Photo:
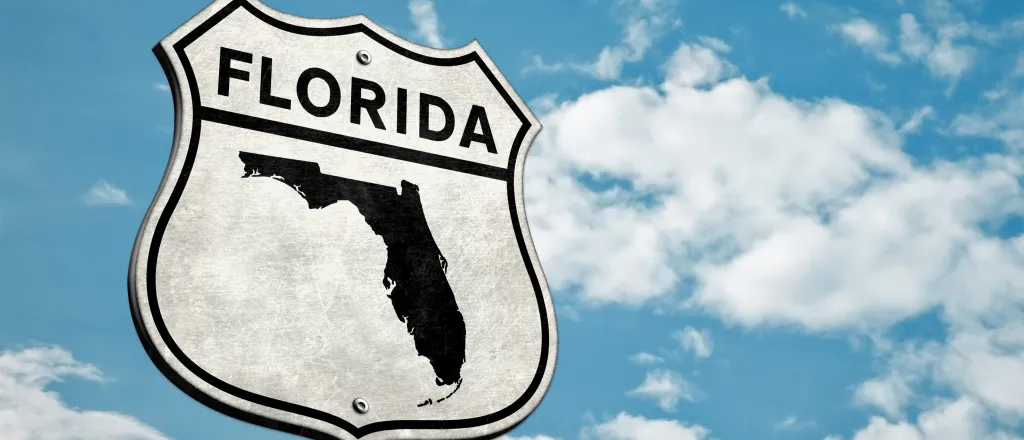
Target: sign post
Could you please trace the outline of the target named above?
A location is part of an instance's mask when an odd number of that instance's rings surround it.
[[[136,329],[150,358],[166,377],[195,400],[237,419],[312,438],[355,439],[470,439],[495,437],[517,425],[537,407],[551,382],[556,356],[556,324],[551,298],[528,230],[522,192],[523,165],[528,148],[541,126],[477,43],[450,50],[426,48],[399,38],[361,15],[328,20],[290,16],[253,0],[216,0],[153,48],[168,77],[174,95],[176,127],[172,153],[161,184],[140,229],[130,262],[129,296]]]

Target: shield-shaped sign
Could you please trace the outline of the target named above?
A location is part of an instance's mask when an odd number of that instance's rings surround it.
[[[217,0],[154,47],[174,91],[176,126],[173,149],[163,180],[141,227],[132,256],[128,287],[134,320],[143,345],[163,374],[194,399],[235,418],[313,438],[461,439],[494,437],[514,427],[536,408],[550,384],[556,356],[556,327],[551,299],[527,228],[522,191],[523,166],[527,150],[541,126],[476,42],[457,49],[434,49],[407,42],[362,16],[333,19],[302,18],[276,11],[254,0]]]

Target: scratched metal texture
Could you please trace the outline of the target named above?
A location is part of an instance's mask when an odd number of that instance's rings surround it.
[[[549,385],[556,359],[557,335],[553,305],[528,229],[522,192],[523,167],[529,146],[541,126],[477,43],[443,51],[407,42],[362,16],[316,20],[288,15],[255,1],[217,0],[159,43],[175,98],[176,130],[166,173],[139,232],[129,270],[129,293],[140,338],[163,373],[198,401],[245,420],[306,436],[345,439],[464,439],[493,437],[515,426],[537,407]],[[466,323],[466,356],[460,389],[446,401],[418,407],[420,402],[447,396],[455,386],[437,387],[428,359],[418,356],[404,323],[398,320],[381,282],[387,253],[353,204],[342,202],[314,211],[290,187],[268,178],[244,178],[239,151],[317,162],[324,173],[398,188],[402,179],[418,184],[423,208],[435,241],[449,264],[448,279]],[[268,25],[253,10],[286,24],[309,28],[332,28],[360,24],[412,53],[447,60],[476,52],[530,124],[512,165],[515,216],[511,214],[507,182],[207,121],[199,122],[194,94],[208,107],[499,167],[508,167],[511,147],[523,123],[478,65],[435,66],[409,59],[360,32],[334,36],[302,35]],[[319,66],[334,75],[341,85],[341,107],[335,115],[321,119],[307,114],[295,99],[295,82],[301,70]],[[438,142],[418,138],[417,96],[420,90],[444,98],[455,111],[456,129],[450,140]],[[349,79],[352,75],[380,83],[389,99],[380,114],[388,130],[375,129],[364,112],[361,126],[349,123]],[[498,154],[488,153],[479,143],[465,149],[457,144],[471,104],[486,107]],[[230,97],[217,94],[220,46],[253,53],[252,65],[232,64],[251,72],[248,82],[232,80]],[[263,56],[272,57],[274,94],[293,100],[290,110],[259,104],[260,61]],[[190,86],[175,44],[226,8],[234,9],[182,51],[194,74],[197,90]],[[395,88],[409,89],[407,134],[395,133]],[[451,428],[371,429],[367,426],[395,426],[394,421],[458,422]],[[229,392],[194,373],[198,368],[242,393]],[[181,186],[189,145],[197,145],[186,183]],[[326,86],[311,86],[311,101],[326,103]],[[368,401],[370,410],[362,415],[352,408],[356,397]],[[373,59],[369,65],[358,64],[355,53],[365,49]],[[514,221],[521,225],[525,256],[514,234]],[[266,397],[289,406],[259,404],[251,395]],[[315,414],[326,414],[352,425],[347,428]],[[547,346],[542,346],[542,320],[546,320]],[[172,210],[168,207],[176,186],[180,192]],[[314,416],[299,414],[294,407],[315,410]],[[157,261],[149,261],[158,235]],[[156,325],[155,311],[165,326],[162,333]],[[147,274],[155,264],[153,287]],[[536,274],[537,292],[527,270]]]

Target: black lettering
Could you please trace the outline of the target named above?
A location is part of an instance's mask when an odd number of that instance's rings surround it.
[[[374,126],[378,129],[384,130],[385,128],[381,117],[379,111],[385,103],[385,97],[384,92],[380,85],[372,81],[362,79],[354,77],[352,78],[351,99],[351,106],[350,119],[352,124],[360,124],[361,116],[361,108],[366,110]],[[363,98],[361,94],[362,90],[368,90],[374,92],[374,97],[370,99]]]
[[[261,61],[261,74],[260,97],[260,103],[285,109],[290,109],[290,100],[280,97],[272,96],[272,59],[264,56]]]
[[[218,94],[224,96],[229,96],[229,82],[231,78],[245,81],[249,81],[249,72],[231,67],[231,61],[233,60],[251,64],[253,58],[252,54],[223,47],[221,47],[220,56],[218,82]]]
[[[448,103],[439,97],[432,95],[420,93],[419,115],[420,119],[419,124],[419,136],[424,139],[439,141],[447,140],[454,132],[454,114],[452,109]],[[439,130],[431,130],[429,126],[430,107],[432,106],[441,109],[445,117],[444,126]]]
[[[396,129],[398,133],[405,134],[407,130],[407,90],[402,88],[398,88],[397,102],[397,106]]]
[[[488,152],[493,153],[497,153],[495,144],[486,114],[485,110],[482,106],[472,105],[465,128],[461,139],[459,145],[468,148],[471,142],[479,142],[484,144]],[[479,124],[482,133],[476,133],[476,128]]]
[[[297,98],[302,106],[309,114],[319,117],[326,117],[335,113],[339,108],[341,99],[340,92],[340,86],[336,79],[327,71],[319,68],[309,68],[303,72],[298,79],[297,86]],[[309,96],[309,84],[314,79],[321,79],[326,83],[329,89],[329,98],[327,103],[322,106],[317,106],[310,101]]]

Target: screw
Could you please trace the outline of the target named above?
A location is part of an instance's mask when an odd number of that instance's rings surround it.
[[[358,413],[363,414],[367,413],[369,409],[369,406],[365,399],[360,398],[356,398],[353,402],[353,407]]]
[[[371,60],[371,56],[367,51],[363,50],[359,50],[356,55],[357,60],[361,65],[366,65],[370,64]]]

